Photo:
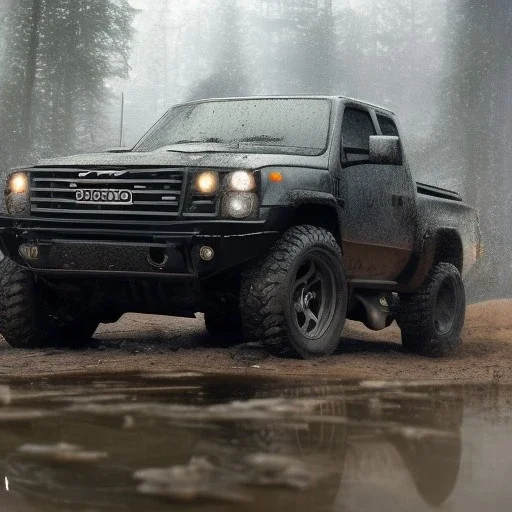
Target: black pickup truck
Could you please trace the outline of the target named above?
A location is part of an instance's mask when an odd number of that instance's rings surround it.
[[[465,314],[465,297],[462,277],[480,256],[480,238],[476,213],[457,193],[413,182],[394,115],[388,110],[343,97],[304,96],[238,98],[199,101],[172,107],[132,149],[46,160],[31,168],[14,171],[8,176],[5,189],[6,213],[0,217],[0,248],[6,256],[0,264],[0,332],[13,347],[87,343],[100,323],[116,322],[126,311],[190,317],[203,311],[207,329],[221,341],[234,333],[264,344],[272,353],[310,357],[331,354],[338,346],[346,318],[358,320],[373,330],[383,329],[397,319],[405,349],[429,355],[443,355],[457,348]]]

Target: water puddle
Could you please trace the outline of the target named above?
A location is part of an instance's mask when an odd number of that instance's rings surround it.
[[[0,383],[0,511],[162,511],[167,510],[332,511],[421,511],[441,507],[453,511],[508,510],[511,497],[512,457],[509,450],[512,413],[512,388],[492,385],[452,386],[423,382],[408,385],[400,382],[338,382],[331,380],[275,380],[181,373],[176,374],[71,378],[57,377],[41,382],[6,381]]]

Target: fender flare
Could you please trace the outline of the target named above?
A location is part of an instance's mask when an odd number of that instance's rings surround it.
[[[322,206],[327,207],[333,210],[336,216],[336,221],[338,228],[340,245],[342,245],[343,233],[343,226],[342,207],[337,199],[330,193],[308,190],[296,189],[290,191],[284,196],[282,206],[288,207],[292,212],[291,220],[294,218],[301,208],[309,207]]]
[[[439,228],[435,230],[427,230],[422,239],[418,253],[412,257],[408,264],[397,280],[399,283],[399,287],[398,291],[404,293],[412,293],[419,289],[425,280],[433,265],[440,261],[446,261],[453,264],[458,267],[461,267],[462,261],[459,262],[454,259],[450,262],[441,256],[440,245],[442,239],[447,236],[453,240],[457,240],[458,245],[462,243],[460,235],[456,229],[450,228]]]

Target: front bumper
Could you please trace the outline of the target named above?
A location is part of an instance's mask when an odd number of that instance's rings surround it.
[[[169,279],[206,279],[241,265],[264,252],[279,236],[279,232],[267,229],[265,221],[192,221],[170,222],[164,231],[160,228],[156,230],[105,229],[100,226],[93,226],[89,228],[76,228],[68,222],[57,222],[45,223],[38,219],[4,216],[0,216],[0,249],[9,257],[21,265],[43,274],[55,276],[100,277],[157,277]],[[215,256],[208,262],[200,258],[200,249],[204,246],[212,247]],[[36,247],[37,257],[22,255],[19,248],[23,246]]]

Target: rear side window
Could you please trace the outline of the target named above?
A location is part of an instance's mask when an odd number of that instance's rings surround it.
[[[387,136],[400,136],[396,125],[392,119],[382,115],[377,115],[378,122],[381,129],[382,135]]]
[[[353,108],[345,108],[342,124],[342,141],[343,146],[342,151],[347,162],[362,162],[368,160],[369,152],[369,137],[376,134],[375,128],[370,114],[366,111]]]

